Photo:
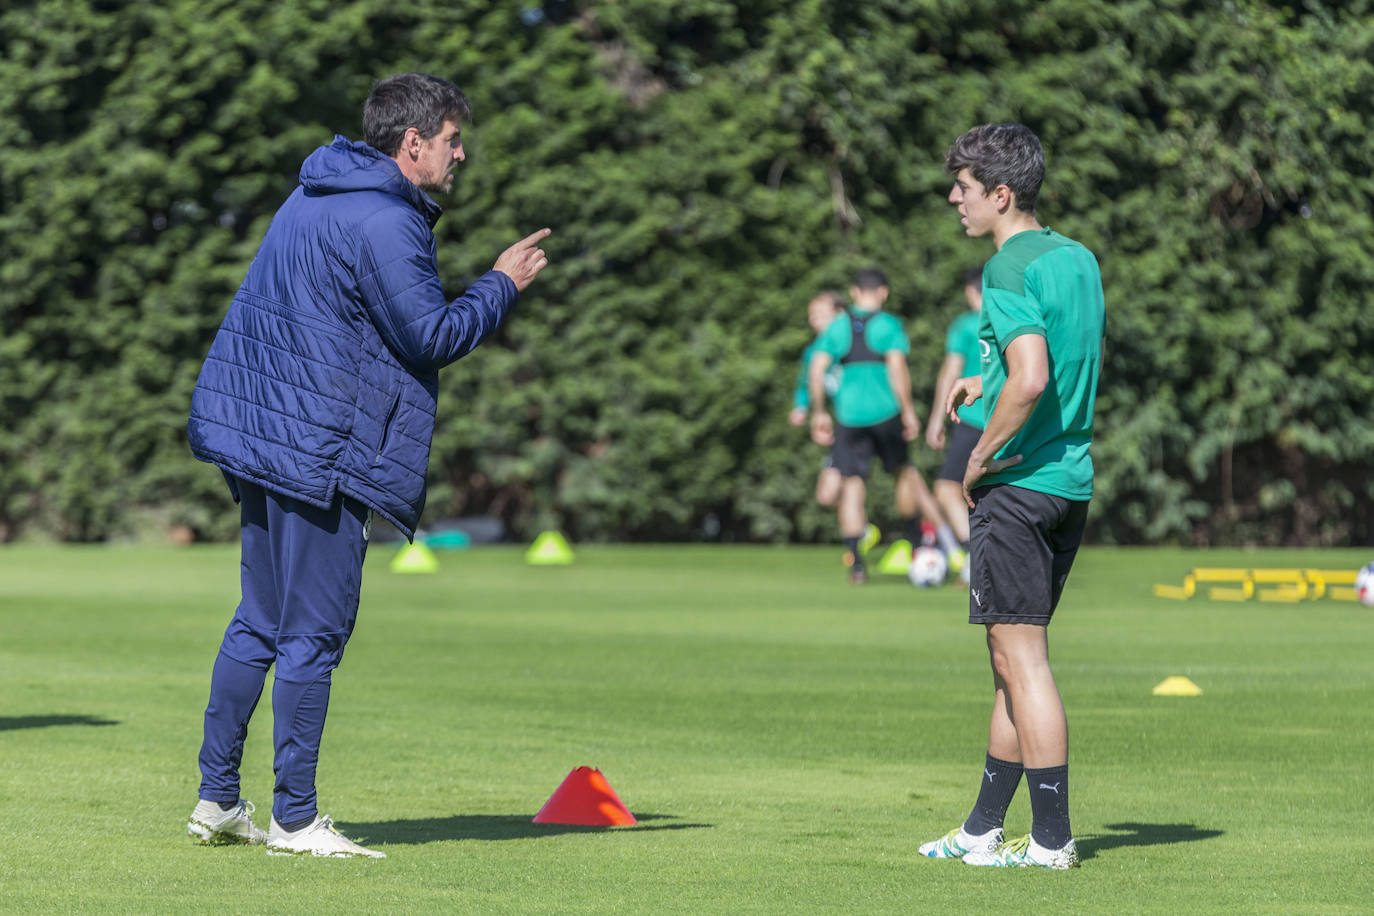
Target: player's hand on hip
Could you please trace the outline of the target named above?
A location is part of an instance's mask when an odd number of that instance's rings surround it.
[[[498,258],[493,269],[506,274],[515,284],[518,290],[523,292],[548,263],[545,252],[538,247],[539,243],[551,233],[551,229],[543,228],[528,236],[506,249]]]
[[[813,411],[811,415],[810,430],[812,440],[818,444],[826,447],[834,444],[834,431],[833,422],[829,414],[824,411]]]
[[[1019,454],[1000,459],[992,459],[983,463],[975,456],[971,456],[967,466],[963,486],[963,496],[965,501],[971,509],[976,505],[970,493],[986,474],[996,472],[1020,463],[1024,456]]]
[[[957,412],[957,406],[970,406],[982,397],[982,380],[980,376],[969,376],[955,380],[946,398],[944,409],[945,414],[954,422],[960,422]]]

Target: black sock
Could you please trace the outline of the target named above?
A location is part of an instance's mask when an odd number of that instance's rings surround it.
[[[1069,818],[1067,764],[1057,767],[1025,770],[1030,796],[1033,817],[1031,835],[1035,842],[1046,849],[1061,849],[1072,837]]]
[[[844,542],[853,560],[853,569],[864,569],[863,558],[859,546],[860,537],[845,537]]]
[[[918,524],[916,517],[902,518],[902,529],[909,544],[915,546],[919,546],[920,542],[920,536]]]
[[[312,824],[316,820],[315,816],[311,816],[288,824],[281,824],[282,829],[289,833],[298,831]]]
[[[222,811],[228,811],[237,807],[239,803],[237,800],[232,802],[215,802],[220,807]]]
[[[963,828],[966,833],[977,836],[1002,827],[1007,810],[1020,782],[1023,770],[1022,763],[1004,761],[987,754],[984,772],[977,801]]]

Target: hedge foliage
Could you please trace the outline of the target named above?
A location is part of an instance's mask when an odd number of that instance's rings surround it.
[[[581,539],[692,539],[711,534],[760,542],[833,537],[833,518],[809,503],[820,452],[785,420],[813,291],[846,285],[858,266],[882,265],[911,335],[917,403],[929,403],[946,324],[960,309],[960,271],[989,257],[989,243],[964,238],[948,203],[942,154],[973,123],[1019,119],[1042,137],[1050,164],[1040,218],[1099,254],[1108,298],[1109,338],[1095,449],[1098,483],[1091,538],[1111,543],[1374,543],[1374,175],[1374,20],[1368,2],[1261,3],[1254,0],[874,0],[492,2],[413,0],[170,0],[166,3],[46,0],[0,12],[0,322],[0,535],[96,540],[186,524],[202,537],[230,537],[237,524],[217,471],[190,459],[183,435],[190,390],[214,330],[302,159],[336,132],[359,138],[361,104],[374,77],[409,69],[442,74],[465,86],[476,112],[459,181],[438,227],[441,272],[455,295],[513,239],[548,224],[551,266],[488,345],[444,372],[427,518],[497,513],[518,537],[554,525]]]

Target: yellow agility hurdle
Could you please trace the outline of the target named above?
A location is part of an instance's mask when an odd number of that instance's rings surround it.
[[[1177,600],[1191,599],[1203,586],[1208,599],[1218,601],[1241,602],[1256,598],[1264,602],[1294,603],[1326,597],[1338,601],[1357,601],[1354,585],[1357,574],[1355,570],[1337,570],[1282,568],[1263,569],[1249,568],[1195,568],[1185,575],[1181,585],[1155,584],[1151,590],[1156,597]]]

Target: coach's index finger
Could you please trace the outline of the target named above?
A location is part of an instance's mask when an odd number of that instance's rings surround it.
[[[518,241],[501,253],[492,269],[505,273],[515,284],[518,290],[523,292],[538,274],[548,263],[547,257],[543,251],[537,247],[539,242],[551,234],[551,229],[543,228]]]
[[[546,227],[536,231],[518,242],[512,246],[513,249],[522,250],[531,248],[550,235],[552,230]]]

